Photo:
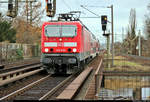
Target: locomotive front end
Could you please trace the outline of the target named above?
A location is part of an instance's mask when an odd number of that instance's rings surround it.
[[[78,68],[74,68],[78,66],[79,55],[80,49],[79,50],[80,46],[79,41],[80,37],[79,36],[79,32],[80,32],[76,23],[58,22],[50,22],[52,23],[47,23],[43,24],[42,31],[42,39],[41,43],[42,53],[41,61],[44,67],[47,71],[47,72],[52,74],[59,73],[71,74]]]

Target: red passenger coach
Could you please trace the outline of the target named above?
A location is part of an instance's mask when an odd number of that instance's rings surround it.
[[[71,74],[77,71],[77,70],[81,70],[81,65],[83,65],[86,61],[87,60],[92,58],[99,54],[99,43],[98,41],[92,33],[79,21],[59,21],[57,22],[45,22],[42,27],[42,33],[41,44],[42,54],[41,61],[44,67],[47,71],[47,72],[52,74],[59,73]]]

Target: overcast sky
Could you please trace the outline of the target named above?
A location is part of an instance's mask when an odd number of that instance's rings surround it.
[[[124,34],[129,22],[129,16],[131,8],[135,8],[136,9],[137,19],[137,32],[140,28],[140,30],[143,30],[144,19],[144,15],[148,13],[147,6],[149,2],[150,4],[150,1],[148,0],[56,0],[57,2],[57,8],[56,12],[57,14],[62,13],[66,13],[72,11],[79,10],[77,11],[82,11],[81,17],[96,17],[96,16],[79,6],[82,5],[83,5],[91,11],[99,15],[99,16],[104,15],[108,15],[108,19],[111,20],[111,12],[110,8],[106,8],[106,7],[111,5],[112,3],[114,7],[114,32],[116,33],[115,37],[115,41],[121,41],[122,39],[122,28],[124,28]],[[99,38],[101,42],[105,42],[105,37],[102,36],[101,23],[101,19],[99,18],[81,18],[81,20],[95,35]],[[49,18],[45,16],[44,17],[42,20],[42,21],[46,21],[50,19]],[[112,25],[108,24],[108,30],[110,29],[111,31],[111,26]],[[45,5],[45,3],[42,4]],[[93,6],[95,7],[90,7]]]
[[[114,33],[116,34],[115,37],[115,41],[121,41],[123,37],[122,36],[122,28],[124,28],[124,34],[129,22],[129,16],[131,8],[135,8],[136,9],[137,19],[137,32],[140,28],[140,30],[143,30],[144,19],[144,15],[148,13],[147,6],[150,1],[148,0],[55,0],[57,1],[56,5],[57,7],[56,14],[62,13],[66,13],[68,12],[77,10],[82,12],[81,17],[96,17],[96,16],[79,6],[82,5],[83,5],[91,11],[99,15],[99,16],[104,15],[108,15],[108,19],[110,22],[111,18],[111,12],[110,8],[105,8],[113,4],[114,8]],[[99,18],[81,18],[81,20],[91,31],[92,32],[99,38],[101,42],[106,42],[106,41],[105,37],[102,36],[101,23],[101,19]],[[45,15],[44,13],[42,21],[44,22],[50,20],[50,18],[46,17],[46,13]],[[42,7],[45,8],[45,0],[36,0],[38,1],[42,1]],[[108,24],[108,30],[111,30],[111,26],[112,25]],[[3,11],[7,11],[7,5],[6,5],[2,7],[6,9]],[[0,5],[0,9],[2,6],[3,5]],[[1,1],[6,1],[4,0],[0,0]],[[90,7],[93,6],[95,7]]]

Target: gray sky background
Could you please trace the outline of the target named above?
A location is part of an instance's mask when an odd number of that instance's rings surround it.
[[[123,36],[122,35],[122,28],[124,28],[124,33],[125,33],[127,26],[129,22],[129,16],[131,8],[135,8],[136,9],[137,19],[137,32],[140,28],[141,31],[143,31],[144,19],[144,15],[148,13],[147,6],[150,1],[148,0],[56,0],[57,2],[57,10],[56,12],[57,14],[62,13],[66,13],[72,11],[78,10],[83,12],[81,15],[81,17],[97,17],[86,10],[79,6],[82,5],[86,5],[88,9],[99,15],[99,16],[104,15],[108,15],[108,19],[111,20],[111,13],[110,8],[103,8],[109,6],[112,4],[113,4],[114,8],[114,31],[116,35],[115,36],[115,41],[121,41]],[[99,18],[81,18],[81,21],[97,36],[100,40],[100,41],[104,43],[106,39],[102,36],[101,23],[101,19]],[[41,20],[44,21],[48,21],[49,19],[48,17],[44,16],[45,17]],[[108,30],[110,29],[111,31],[111,26],[112,25],[108,24]],[[91,6],[97,6],[95,7],[89,7]],[[43,4],[45,7],[45,2]],[[105,7],[100,7],[103,6]]]
[[[125,32],[129,22],[129,16],[131,8],[135,8],[136,9],[137,19],[137,32],[139,29],[143,32],[144,19],[145,19],[144,15],[148,13],[147,6],[150,1],[148,0],[55,0],[57,1],[56,4],[57,7],[56,14],[62,13],[66,13],[68,12],[77,10],[82,12],[81,17],[97,17],[86,10],[79,6],[82,5],[86,5],[87,7],[85,8],[87,8],[100,16],[103,15],[108,15],[108,19],[110,22],[111,18],[111,12],[110,8],[106,8],[106,7],[111,5],[112,3],[114,7],[114,25],[115,41],[122,41],[122,40],[125,36],[126,35],[122,36],[122,28],[124,28],[124,34]],[[99,18],[81,18],[81,21],[93,32],[100,41],[101,43],[105,43],[106,41],[105,37],[102,36],[101,19]],[[1,3],[0,8],[3,12],[7,12],[7,4],[3,5]],[[50,18],[46,16],[46,11],[45,14],[43,16],[42,22],[49,21],[50,19]],[[38,1],[42,1],[42,8],[45,8],[45,0],[36,0]],[[108,24],[108,30],[111,30],[111,24]],[[97,6],[95,7],[88,7],[89,6]],[[0,0],[1,1],[6,1],[4,0]],[[102,6],[104,7],[101,7]]]

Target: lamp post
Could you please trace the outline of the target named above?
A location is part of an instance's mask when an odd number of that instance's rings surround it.
[[[139,29],[139,33],[138,42],[139,43],[138,46],[139,52],[139,56],[141,56],[141,31]]]
[[[113,5],[109,6],[106,8],[111,8],[111,26],[112,38],[112,67],[114,64],[114,33],[113,20]]]

